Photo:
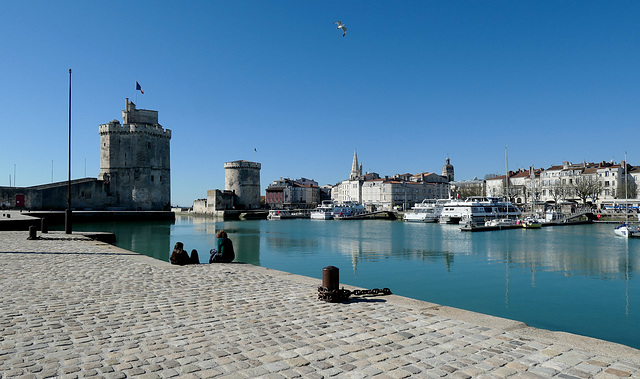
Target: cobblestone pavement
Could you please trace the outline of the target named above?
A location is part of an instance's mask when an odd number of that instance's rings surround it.
[[[317,286],[321,284],[321,278],[308,278],[245,264],[222,264],[179,267],[75,235],[50,233],[40,240],[27,240],[28,232],[0,232],[0,297],[0,377],[96,377],[119,378],[130,377],[309,378],[337,377],[344,378],[394,378],[417,377],[491,378],[514,377],[611,378],[640,376],[640,351],[625,346],[578,336],[535,329],[520,323],[396,296],[365,298],[342,304],[327,303],[317,300]]]

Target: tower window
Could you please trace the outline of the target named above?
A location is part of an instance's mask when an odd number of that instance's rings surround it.
[[[147,146],[149,150],[150,148],[151,150],[151,142],[148,142]]]
[[[152,174],[151,179],[152,183],[154,181],[154,177]]]

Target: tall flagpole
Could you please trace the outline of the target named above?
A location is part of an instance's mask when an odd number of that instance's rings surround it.
[[[72,225],[71,194],[71,74],[73,70],[69,69],[69,127],[68,134],[69,132],[68,155],[68,191],[67,208],[65,214],[65,234],[72,234]]]

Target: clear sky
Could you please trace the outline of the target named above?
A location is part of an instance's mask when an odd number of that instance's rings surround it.
[[[238,160],[260,161],[262,189],[279,177],[316,179],[320,185],[336,183],[348,177],[355,148],[365,171],[390,176],[397,173],[440,172],[448,155],[455,168],[456,181],[505,172],[505,146],[510,169],[550,166],[567,162],[623,160],[627,150],[630,164],[640,164],[640,27],[640,2],[634,1],[257,1],[33,1],[4,1],[0,17],[0,185],[9,185],[10,175],[18,187],[43,184],[67,178],[68,152],[68,70],[72,68],[72,178],[97,177],[100,169],[98,125],[120,118],[126,98],[135,99],[135,82],[139,81],[145,94],[137,93],[137,108],[158,110],[160,125],[171,130],[172,205],[191,205],[193,200],[206,197],[206,190],[224,187],[224,162]],[[333,22],[340,20],[349,28],[345,38]]]

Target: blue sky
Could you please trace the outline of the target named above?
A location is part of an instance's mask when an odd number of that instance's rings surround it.
[[[53,181],[67,180],[68,70],[72,68],[72,178],[97,177],[100,169],[98,125],[120,117],[126,98],[134,99],[136,80],[146,93],[137,95],[137,108],[158,110],[160,125],[171,130],[172,205],[190,205],[194,199],[205,197],[207,189],[224,188],[224,162],[245,159],[262,163],[262,190],[278,177],[311,178],[322,184],[333,184],[348,177],[355,147],[364,170],[390,176],[397,173],[439,172],[449,155],[457,180],[505,173],[505,147],[508,147],[509,169],[550,166],[567,160],[572,162],[622,160],[626,150],[631,164],[640,164],[637,146],[640,142],[640,2],[628,1],[127,1],[40,1],[4,2],[0,16],[0,133],[0,185],[8,185],[15,168],[16,186],[50,183],[53,163]],[[349,28],[345,38],[333,23],[340,20]]]

